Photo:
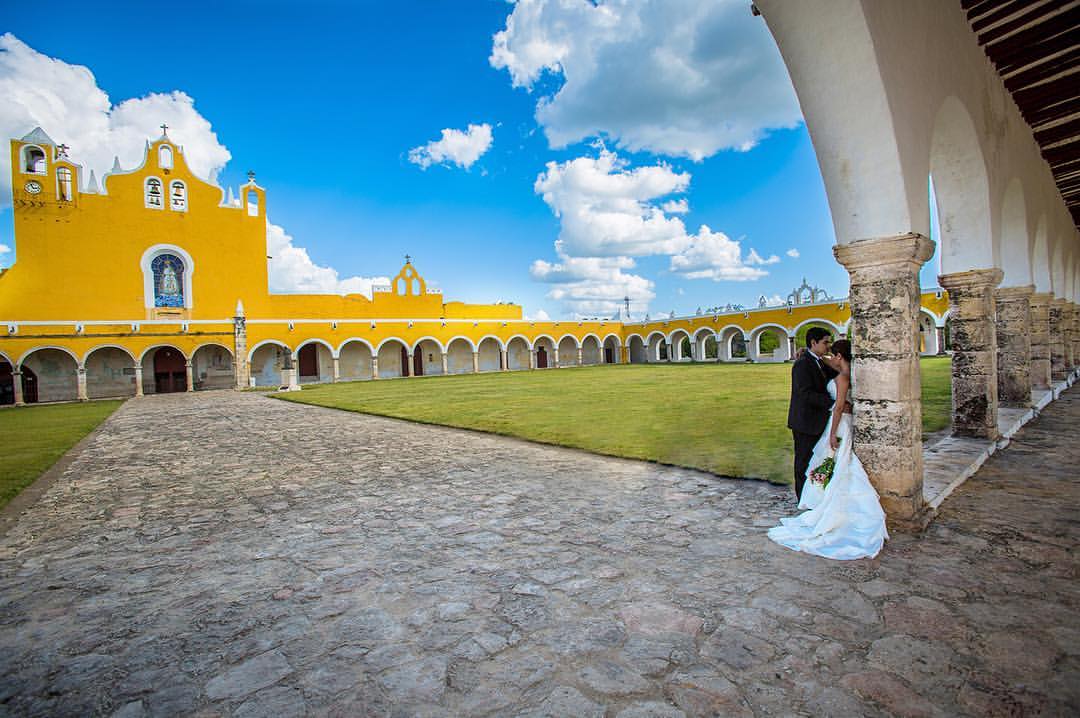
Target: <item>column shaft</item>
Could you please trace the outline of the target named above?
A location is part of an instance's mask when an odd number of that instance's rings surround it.
[[[942,355],[946,354],[945,337],[945,327],[935,327],[935,330],[937,342],[937,354]]]
[[[14,399],[15,406],[21,406],[25,405],[23,389],[21,368],[17,368],[12,374],[13,381]]]
[[[240,389],[248,387],[250,383],[250,367],[247,355],[247,344],[246,321],[245,316],[237,315],[234,319],[234,376],[236,389]]]
[[[892,524],[902,527],[922,528],[927,516],[923,495],[923,456],[921,424],[921,383],[919,359],[918,315],[920,303],[919,268],[933,253],[934,243],[917,233],[863,240],[835,246],[834,255],[850,274],[850,298],[855,359],[852,370],[854,409],[854,451],[860,458]]]
[[[340,381],[340,357],[333,357],[332,360],[332,380],[335,384]]]
[[[530,361],[529,368],[532,369],[536,369],[537,364],[536,355],[536,349],[530,349],[529,354],[529,363]]]
[[[578,366],[583,365],[583,348],[579,346],[577,349],[577,362]]]
[[[1045,293],[1036,293],[1031,295],[1029,300],[1031,319],[1030,339],[1031,353],[1031,381],[1033,389],[1042,390],[1048,389],[1051,383],[1050,335],[1049,324],[1049,307],[1052,295]]]
[[[474,351],[472,355],[473,373],[479,373],[479,352]]]
[[[441,360],[442,374],[447,376],[448,372],[448,361],[446,352],[442,352],[441,356]]]
[[[1000,435],[997,424],[998,393],[997,366],[997,345],[993,289],[1002,280],[1003,272],[999,269],[977,269],[939,276],[939,284],[949,292],[950,312],[950,337],[953,351],[952,366],[952,431],[953,435],[995,439]]]
[[[144,396],[143,377],[143,370],[141,365],[137,365],[135,368],[135,396],[140,397]]]
[[[1066,302],[1061,299],[1054,299],[1049,306],[1050,357],[1051,363],[1051,376],[1054,381],[1064,380],[1069,372],[1066,365],[1064,323],[1063,315]]]
[[[86,370],[84,366],[79,366],[77,369],[77,397],[79,401],[88,401],[87,385]]]
[[[1031,402],[1031,319],[1030,298],[1034,291],[1033,285],[1003,288],[995,290],[998,385],[998,398],[1000,403],[1014,406],[1028,406]]]
[[[372,379],[379,379],[378,366],[378,361],[377,356],[373,356],[371,361],[372,369]]]
[[[500,351],[501,371],[509,371],[508,362],[508,349],[501,349]]]

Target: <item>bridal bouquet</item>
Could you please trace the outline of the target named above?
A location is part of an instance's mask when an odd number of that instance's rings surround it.
[[[827,486],[833,475],[835,468],[835,458],[831,456],[824,459],[819,466],[812,470],[809,476],[810,481],[820,485],[823,489]]]

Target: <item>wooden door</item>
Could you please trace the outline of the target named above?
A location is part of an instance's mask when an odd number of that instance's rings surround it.
[[[537,368],[548,368],[548,363],[547,354],[544,347],[539,347],[537,350]]]
[[[6,361],[0,363],[0,405],[9,404],[14,404],[14,379],[11,365]]]
[[[414,369],[413,376],[424,376],[423,365],[423,354],[422,350],[418,348],[414,353],[413,368]]]
[[[186,360],[178,350],[168,347],[156,350],[153,361],[154,367],[155,389],[156,393],[186,392]]]
[[[23,400],[26,403],[38,403],[38,380],[35,373],[28,367],[24,365],[21,370],[22,374]]]
[[[614,363],[613,349],[610,347],[604,347],[604,361],[606,364],[610,364]]]
[[[300,377],[313,377],[318,378],[319,374],[318,365],[317,348],[317,344],[307,344],[301,348],[298,354],[299,374]]]
[[[401,377],[409,377],[409,366],[408,353],[405,347],[403,345],[400,350],[401,362]]]

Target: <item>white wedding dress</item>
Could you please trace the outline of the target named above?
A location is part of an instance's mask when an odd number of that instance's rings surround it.
[[[807,479],[799,506],[808,510],[796,516],[781,519],[781,525],[768,530],[769,538],[788,548],[833,559],[846,560],[876,556],[888,536],[879,498],[853,449],[851,414],[844,413],[836,432],[841,444],[836,452],[834,474],[825,489]],[[807,473],[818,467],[832,452],[829,446],[829,430],[832,419],[830,414],[829,423],[814,449]],[[831,397],[836,400],[835,380],[831,380],[827,387]]]

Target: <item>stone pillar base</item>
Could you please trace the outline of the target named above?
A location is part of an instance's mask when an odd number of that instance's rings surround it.
[[[997,344],[993,290],[1003,277],[1003,271],[995,268],[971,270],[938,276],[940,285],[948,291],[950,307],[950,339],[953,352],[952,367],[952,431],[953,435],[992,439],[998,438],[997,413],[998,403]]]
[[[923,454],[921,424],[921,390],[918,315],[920,304],[919,269],[933,255],[934,243],[918,233],[862,240],[835,246],[834,256],[851,274],[850,298],[853,332],[854,449],[878,493],[890,524],[898,529],[920,529],[928,519],[923,496]]]
[[[1053,296],[1047,293],[1036,293],[1031,295],[1029,302],[1031,315],[1030,343],[1031,347],[1031,382],[1034,389],[1044,390],[1050,388],[1052,379],[1051,374],[1049,315],[1049,306]]]

